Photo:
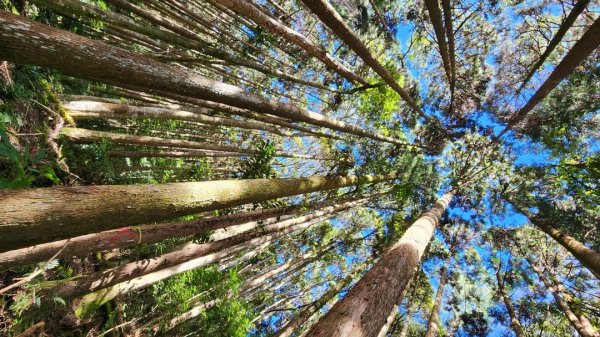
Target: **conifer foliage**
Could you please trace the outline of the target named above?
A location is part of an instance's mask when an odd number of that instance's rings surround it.
[[[473,0],[204,0],[0,0],[0,336],[223,336],[398,337],[435,336],[600,337],[600,2],[592,0]]]

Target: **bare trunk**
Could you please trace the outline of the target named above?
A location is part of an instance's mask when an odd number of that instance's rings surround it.
[[[328,27],[370,67],[394,90],[399,94],[404,101],[422,117],[429,119],[410,96],[396,81],[391,73],[380,63],[375,58],[366,46],[353,32],[349,26],[345,23],[343,19],[329,3],[325,0],[302,0],[303,3]]]
[[[495,142],[514,126],[525,118],[528,113],[534,108],[565,78],[600,45],[600,19],[599,17],[569,51],[544,82],[530,98],[526,104],[521,109],[515,113],[506,126],[494,139]]]
[[[72,101],[61,104],[75,120],[87,118],[107,118],[140,119],[176,120],[198,122],[218,126],[227,126],[245,129],[262,130],[281,135],[287,135],[277,128],[267,124],[250,121],[237,120],[213,116],[209,116],[193,112],[155,107],[134,106],[130,105],[88,101]]]
[[[289,75],[282,71],[277,70],[246,58],[233,55],[228,52],[211,47],[208,43],[198,40],[197,36],[190,36],[194,38],[192,39],[170,31],[160,29],[152,25],[137,21],[132,21],[130,18],[111,11],[101,9],[94,5],[74,0],[33,0],[31,2],[53,10],[68,17],[76,18],[76,15],[108,23],[115,28],[122,28],[178,46],[198,51],[204,54],[224,60],[234,65],[238,65],[256,70],[262,73],[287,80],[291,82],[327,90],[331,89],[319,83],[308,81]]]
[[[597,252],[589,248],[584,244],[567,234],[563,233],[542,218],[532,213],[526,208],[521,206],[511,199],[504,195],[505,199],[510,203],[521,213],[528,217],[528,218],[533,224],[555,240],[558,243],[571,253],[574,257],[594,275],[600,279],[600,253]]]
[[[275,333],[272,337],[288,337],[299,330],[309,319],[314,314],[320,310],[329,302],[338,295],[340,291],[349,285],[354,279],[357,273],[359,273],[366,268],[366,264],[363,264],[347,275],[344,279],[335,281],[334,285],[317,300],[301,310],[300,313],[284,326]]]
[[[413,285],[412,289],[412,293],[408,300],[406,316],[410,314],[410,301],[414,298],[417,287],[416,285],[419,277],[419,272],[417,272],[414,277],[406,286],[403,293],[401,294],[401,298],[398,302],[393,308],[388,317],[384,325],[378,333],[378,337],[386,337],[390,331],[390,327],[392,329],[391,333],[393,334],[394,327],[393,324],[398,314],[398,309],[408,289]]]
[[[556,286],[553,285],[550,281],[544,274],[544,273],[537,264],[533,263],[530,258],[526,257],[526,259],[532,268],[539,278],[544,284],[549,292],[551,293],[554,298],[556,303],[561,310],[574,328],[578,332],[581,337],[600,337],[600,334],[596,331],[590,326],[587,326],[581,322],[579,318],[575,314],[561,296]]]
[[[71,76],[128,87],[136,89],[140,87],[210,100],[262,113],[269,114],[304,122],[381,141],[406,146],[406,142],[372,132],[329,118],[294,105],[266,99],[254,94],[245,92],[241,88],[212,80],[182,68],[161,63],[146,57],[65,31],[54,28],[2,11],[0,15],[0,43],[3,47],[0,51],[0,59],[53,68]]]
[[[69,127],[61,129],[61,135],[70,141],[76,143],[99,143],[105,140],[115,144],[137,145],[148,146],[156,146],[173,148],[190,149],[224,152],[237,152],[249,155],[256,154],[255,150],[242,148],[234,146],[218,145],[213,143],[199,142],[184,140],[164,138],[149,136],[132,135],[108,132]]]
[[[424,336],[427,337],[435,337],[439,329],[440,323],[440,312],[444,290],[445,285],[447,280],[447,267],[445,264],[440,270],[440,279],[434,302],[434,305],[431,311],[428,321],[427,328],[426,332]]]
[[[561,24],[559,28],[548,44],[542,55],[540,56],[538,60],[530,70],[523,81],[516,93],[515,96],[518,96],[522,90],[537,71],[544,63],[557,46],[574,23],[577,17],[582,13],[591,0],[578,0],[569,14]]]
[[[217,3],[236,12],[241,15],[250,19],[258,24],[266,30],[275,35],[280,36],[286,40],[298,46],[322,62],[327,66],[342,76],[353,82],[357,82],[363,85],[368,85],[368,82],[352,72],[344,66],[332,58],[324,49],[297,32],[262,12],[249,1],[221,0],[208,0],[212,3]]]
[[[395,244],[385,254],[371,269],[349,292],[343,300],[339,302],[308,332],[307,336],[316,337],[348,336],[363,337],[373,337],[377,336],[393,306],[399,301],[406,286],[417,271],[421,257],[433,235],[441,216],[453,197],[453,193],[448,193],[438,200],[430,211],[421,216],[405,233],[401,239]]]
[[[515,333],[516,337],[526,337],[521,324],[518,318],[509,295],[506,289],[505,289],[503,280],[499,270],[494,273],[496,274],[498,289],[502,297],[510,317],[513,330]]]
[[[444,24],[442,18],[442,13],[440,9],[438,0],[424,0],[430,19],[433,26],[437,41],[439,52],[442,59],[444,69],[449,83],[452,81],[449,53],[448,45],[446,40],[445,29]]]
[[[324,177],[318,176],[303,178],[277,179],[230,180],[165,184],[155,185],[113,185],[25,189],[0,191],[0,202],[3,206],[3,210],[0,214],[0,226],[3,232],[0,242],[0,252],[106,230],[170,219],[179,216],[214,210],[283,197],[327,190],[394,179],[396,174],[389,175],[354,177]]]
[[[248,154],[237,152],[210,152],[198,150],[176,151],[138,151],[112,150],[108,152],[108,156],[114,158],[186,158],[236,158],[249,156]]]
[[[189,236],[207,231],[225,228],[242,224],[251,225],[266,225],[288,219],[293,215],[303,212],[326,211],[335,210],[335,203],[344,206],[355,205],[375,197],[381,194],[373,194],[369,196],[334,201],[330,200],[312,204],[307,206],[303,205],[258,210],[220,216],[204,217],[198,220],[182,222],[158,224],[123,228],[80,236],[64,240],[41,244],[26,248],[0,253],[0,271],[19,266],[46,261],[52,257],[59,258],[73,256],[84,256],[93,252],[124,248],[141,244],[152,244],[170,238],[175,238]]]
[[[207,259],[206,256],[225,250],[225,255],[215,256],[221,258],[236,252],[271,241],[335,216],[335,214],[329,214],[307,221],[293,219],[269,225],[264,228],[241,234],[224,240],[202,244],[189,244],[182,249],[153,258],[129,263],[107,270],[80,276],[69,280],[54,282],[42,286],[42,292],[67,299],[85,295],[78,304],[78,315],[84,315],[94,312],[99,306],[116,297],[138,289],[142,289],[159,281],[189,270],[217,261],[215,258]]]

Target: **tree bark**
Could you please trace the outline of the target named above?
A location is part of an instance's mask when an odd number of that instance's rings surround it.
[[[347,275],[344,279],[335,281],[334,285],[317,300],[301,310],[299,314],[296,316],[284,326],[277,331],[272,337],[288,337],[299,330],[310,318],[314,314],[320,310],[337,295],[338,295],[340,291],[349,285],[354,279],[356,274],[361,272],[366,268],[366,264],[363,264]]]
[[[108,157],[119,158],[236,158],[249,156],[248,154],[237,152],[209,152],[198,150],[176,151],[142,151],[138,150],[134,151],[116,150],[108,151]]]
[[[540,56],[538,60],[530,70],[521,84],[515,95],[518,96],[522,90],[537,71],[544,63],[561,41],[567,32],[572,26],[578,16],[582,13],[591,0],[578,0],[569,14],[561,24],[559,28],[548,44],[542,55]]]
[[[236,152],[250,155],[257,154],[256,150],[240,148],[235,146],[221,145],[211,143],[190,141],[186,140],[163,138],[151,136],[145,136],[116,133],[69,127],[61,129],[61,135],[74,143],[82,144],[91,143],[99,143],[105,140],[117,144],[151,146],[175,148],[188,149],[204,150],[222,152]]]
[[[198,40],[198,36],[191,36],[193,39],[171,31],[163,30],[151,25],[137,21],[133,21],[127,17],[111,11],[101,9],[94,5],[74,0],[33,0],[31,2],[49,9],[66,16],[76,18],[76,15],[99,21],[105,22],[116,28],[122,28],[128,30],[181,47],[197,51],[228,62],[235,65],[239,65],[244,67],[253,69],[265,74],[284,79],[291,82],[326,90],[333,91],[330,88],[319,83],[308,81],[285,73],[246,58],[233,55],[226,51],[220,50],[203,41]]]
[[[600,253],[593,250],[569,235],[560,231],[542,218],[530,212],[527,208],[523,207],[507,196],[503,195],[504,198],[515,207],[516,210],[523,214],[537,227],[552,238],[567,250],[584,266],[596,277],[600,279]]]
[[[258,225],[266,225],[288,219],[295,214],[303,212],[325,211],[332,210],[335,204],[350,205],[356,205],[376,197],[382,194],[373,194],[366,196],[362,196],[341,200],[328,200],[308,205],[299,205],[251,211],[220,216],[204,217],[198,220],[172,223],[167,223],[123,228],[80,236],[64,240],[41,244],[21,249],[0,253],[0,271],[29,264],[45,261],[53,257],[58,258],[73,256],[84,256],[93,252],[124,248],[141,244],[152,244],[170,238],[178,238],[243,224]]]
[[[370,67],[395,91],[397,92],[404,101],[422,117],[430,119],[421,109],[405,90],[398,84],[391,74],[371,53],[367,47],[353,32],[349,26],[345,23],[343,19],[331,5],[325,0],[301,0],[305,5],[328,27]]]
[[[442,19],[442,13],[440,9],[438,0],[425,0],[425,5],[429,14],[430,20],[433,26],[437,41],[440,55],[442,59],[443,66],[449,83],[453,82],[452,81],[450,59],[449,54],[449,50],[446,38],[444,23]]]
[[[526,104],[514,114],[505,127],[493,140],[494,143],[515,125],[524,119],[528,113],[532,110],[564,79],[572,73],[575,68],[591,54],[600,44],[600,19],[599,17],[577,42],[573,46],[544,82],[530,98]]]
[[[284,136],[290,134],[282,132],[279,128],[266,124],[250,121],[238,120],[213,116],[209,116],[193,112],[156,107],[138,106],[89,101],[71,101],[61,104],[67,111],[69,115],[75,119],[100,118],[135,119],[143,119],[176,120],[198,122],[218,126],[229,126],[243,129],[262,130]]]
[[[399,301],[406,286],[417,271],[421,257],[433,235],[441,216],[453,197],[453,193],[447,193],[437,201],[430,211],[422,215],[405,233],[401,239],[388,250],[385,254],[371,269],[349,292],[342,301],[338,302],[308,333],[308,337],[329,337],[336,336],[373,337],[377,336],[393,306]]]
[[[249,1],[223,0],[208,0],[212,3],[217,3],[232,10],[240,15],[248,18],[258,24],[266,30],[275,35],[280,36],[286,40],[298,46],[314,57],[321,61],[328,67],[350,81],[359,83],[363,85],[368,85],[369,83],[354,73],[338,62],[321,47],[301,34],[297,32],[262,12]]]
[[[439,285],[436,294],[433,307],[430,313],[428,321],[427,328],[426,332],[424,336],[427,337],[435,337],[439,329],[440,323],[440,311],[443,297],[444,289],[447,279],[447,266],[444,264],[440,270],[440,276]]]
[[[247,156],[257,154],[257,150],[242,148],[237,146],[221,145],[212,143],[200,142],[178,139],[165,138],[150,136],[133,135],[100,131],[71,127],[67,128],[63,128],[60,133],[71,142],[79,144],[95,143],[99,143],[105,140],[115,144],[150,146],[211,151],[226,153],[230,157],[232,153],[239,153]],[[327,160],[326,158],[290,153],[277,152],[274,157],[296,158],[300,159],[323,160]]]
[[[600,334],[596,331],[589,325],[582,324],[580,320],[570,308],[566,302],[561,297],[557,288],[550,281],[544,274],[538,265],[534,263],[529,257],[525,257],[528,262],[541,281],[543,282],[547,289],[553,296],[557,305],[565,315],[571,324],[579,334],[580,336],[585,337],[600,337]]]
[[[110,269],[85,275],[62,281],[51,281],[41,285],[41,294],[46,294],[63,298],[68,299],[85,295],[78,305],[78,315],[84,315],[94,312],[99,306],[116,297],[138,289],[142,289],[159,281],[189,270],[214,262],[223,257],[250,247],[256,246],[273,240],[333,217],[335,212],[305,221],[301,218],[288,220],[273,224],[223,240],[201,244],[188,244],[183,249],[152,258],[133,262]],[[210,258],[205,257],[226,250],[226,253]]]
[[[136,89],[140,87],[150,90],[157,90],[214,101],[262,113],[269,114],[304,122],[385,142],[406,146],[407,142],[368,131],[302,108],[294,105],[266,99],[235,86],[215,81],[181,68],[164,64],[140,55],[68,32],[51,27],[2,11],[0,15],[0,43],[3,47],[0,51],[0,58],[24,64],[29,64],[56,69],[68,75]]]
[[[0,191],[0,202],[3,206],[3,210],[0,214],[0,224],[3,234],[0,238],[0,252],[71,237],[112,229],[170,219],[179,216],[214,210],[283,197],[340,188],[348,186],[379,182],[396,178],[395,174],[358,177],[328,177],[316,176],[304,178],[233,180],[141,185],[114,185],[40,188]]]
[[[413,278],[406,286],[403,293],[400,295],[401,299],[394,306],[392,310],[388,316],[386,321],[384,325],[378,333],[378,337],[386,337],[390,332],[393,336],[394,329],[394,325],[395,319],[398,314],[398,309],[406,293],[413,285],[411,294],[407,304],[407,310],[406,315],[410,315],[410,302],[415,295],[417,288],[417,283],[419,275],[419,271],[416,272]]]
[[[504,288],[504,283],[501,275],[500,274],[500,269],[495,271],[497,281],[498,289],[503,299],[505,305],[509,314],[511,321],[511,325],[515,333],[516,337],[526,337],[521,324],[518,318],[509,295],[505,287]]]

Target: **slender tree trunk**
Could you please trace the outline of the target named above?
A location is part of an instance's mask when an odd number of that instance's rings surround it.
[[[600,337],[600,334],[596,331],[590,326],[587,326],[580,321],[580,320],[570,308],[560,295],[558,289],[550,281],[545,275],[538,265],[534,263],[529,257],[525,257],[528,262],[541,281],[543,282],[547,289],[553,296],[557,305],[565,315],[571,324],[579,334],[580,336],[585,337]]]
[[[76,128],[70,128],[61,129],[61,134],[72,142],[77,143],[98,143],[107,140],[115,144],[137,145],[146,146],[154,146],[185,149],[192,149],[208,151],[231,153],[239,153],[247,155],[257,154],[257,150],[242,148],[237,146],[221,145],[212,143],[192,141],[179,139],[163,138],[151,136],[145,136],[125,134]],[[275,153],[275,157],[296,158],[300,159],[327,160],[326,158],[290,153],[280,153]]]
[[[258,24],[266,30],[275,35],[280,36],[286,40],[298,46],[322,62],[328,67],[349,80],[364,85],[368,85],[368,82],[360,77],[332,58],[324,49],[297,32],[278,21],[272,18],[261,11],[250,1],[220,0],[208,0],[212,3],[217,3],[236,12],[241,15],[250,19]]]
[[[350,336],[361,337],[373,337],[377,336],[393,306],[399,301],[406,286],[417,271],[421,257],[433,235],[441,216],[453,197],[453,193],[448,193],[439,199],[429,212],[422,215],[405,233],[401,239],[388,250],[385,254],[349,292],[343,300],[339,302],[308,332],[307,336],[314,337]]]
[[[53,10],[68,17],[77,18],[76,15],[108,23],[111,26],[116,29],[121,28],[138,33],[142,36],[146,36],[179,46],[198,51],[204,54],[224,60],[232,64],[241,66],[253,69],[265,74],[284,79],[291,82],[326,90],[332,90],[330,88],[319,83],[309,81],[296,77],[290,75],[285,72],[277,70],[246,58],[233,55],[226,51],[220,50],[216,48],[212,48],[209,44],[199,40],[197,36],[192,39],[171,31],[160,29],[157,27],[138,21],[132,21],[130,18],[111,11],[101,9],[94,5],[74,0],[33,0],[31,2]]]
[[[195,109],[201,107],[215,110],[226,114],[239,116],[265,122],[272,124],[282,126],[294,130],[325,138],[336,139],[343,139],[334,135],[319,132],[303,126],[292,124],[289,120],[284,118],[261,114],[220,103],[212,102],[204,100],[175,94],[162,91],[155,91],[158,95],[178,101],[187,103],[187,105],[176,105],[168,104],[172,108],[187,108],[192,104]],[[144,101],[157,102],[152,98],[135,91],[125,90],[119,90],[110,94],[118,95]]]
[[[215,81],[181,68],[164,64],[143,56],[87,38],[2,11],[0,15],[0,43],[3,47],[0,51],[0,59],[53,68],[66,74],[86,79],[99,81],[136,89],[141,87],[150,90],[156,90],[205,99],[262,113],[269,114],[304,122],[385,142],[406,146],[406,142],[365,130],[305,109],[297,106],[263,98],[257,95],[249,93],[238,87]]]
[[[71,101],[61,104],[74,119],[97,118],[145,119],[172,120],[177,120],[197,122],[219,126],[227,126],[245,129],[262,130],[281,135],[287,135],[277,128],[267,124],[250,121],[245,121],[205,115],[193,112],[155,107],[136,106],[130,105],[88,101]]]
[[[505,195],[502,196],[517,209],[521,213],[528,217],[531,222],[545,233],[551,237],[558,243],[571,253],[574,257],[594,275],[600,279],[600,253],[596,252],[574,238],[567,234],[563,233],[553,226],[547,221],[540,217],[532,213],[526,208],[516,202]]]
[[[434,305],[430,313],[428,321],[427,328],[426,332],[424,336],[427,337],[435,337],[439,328],[440,324],[440,313],[444,290],[446,284],[447,278],[447,267],[445,263],[440,270],[440,277],[439,284],[434,301]]]
[[[450,0],[441,0],[442,7],[443,11],[444,21],[444,26],[448,43],[448,50],[450,61],[450,65],[451,77],[450,81],[451,97],[452,99],[454,97],[454,93],[456,80],[456,57],[454,32],[452,20],[452,5]]]
[[[526,104],[514,114],[505,127],[492,141],[495,142],[514,126],[525,118],[527,114],[543,100],[560,82],[573,72],[573,70],[591,54],[600,44],[600,19],[599,17],[569,51],[544,82],[530,98]]]
[[[404,321],[402,329],[399,334],[398,337],[407,337],[408,335],[410,325],[412,318],[412,317],[407,311],[407,315]]]
[[[267,225],[284,220],[290,219],[293,215],[308,212],[305,219],[309,219],[309,217],[334,211],[340,207],[354,207],[382,194],[375,193],[365,197],[361,196],[353,198],[340,200],[328,200],[308,205],[300,205],[251,211],[220,216],[204,217],[198,220],[173,223],[167,223],[123,228],[80,236],[64,240],[41,244],[26,248],[0,253],[0,271],[19,266],[46,261],[52,257],[59,258],[73,256],[84,256],[93,252],[124,248],[141,244],[152,244],[170,238],[176,238],[189,236],[208,231],[221,229],[243,224],[248,228],[259,225]],[[213,239],[218,238],[214,234]]]
[[[394,323],[398,314],[398,309],[407,291],[410,289],[412,284],[412,293],[408,299],[407,310],[406,314],[408,315],[410,310],[410,302],[415,296],[416,291],[417,287],[417,283],[420,271],[417,272],[413,278],[406,286],[403,293],[401,294],[401,298],[398,302],[393,308],[386,320],[385,324],[379,332],[377,337],[385,337],[391,332],[393,336],[394,327]]]
[[[198,150],[176,151],[140,151],[112,150],[108,152],[108,157],[117,158],[236,158],[249,156],[248,154],[237,152],[210,152]]]
[[[69,127],[61,129],[61,135],[70,141],[76,143],[99,143],[106,139],[115,144],[140,145],[145,146],[158,146],[174,148],[191,149],[225,152],[237,152],[249,155],[256,154],[255,150],[242,148],[234,146],[220,145],[211,143],[174,139],[146,136],[133,135],[108,132]]]
[[[390,40],[394,40],[394,37],[390,31],[388,26],[386,22],[386,19],[383,13],[379,8],[376,3],[375,0],[369,0],[369,2],[374,11],[379,22],[382,28],[387,36]]]
[[[440,55],[442,59],[443,67],[446,73],[449,84],[452,81],[449,51],[448,45],[446,39],[444,23],[442,17],[442,13],[440,9],[438,0],[425,0],[425,5],[429,14],[430,20],[433,26],[436,37]]]
[[[516,337],[526,337],[521,324],[518,318],[509,295],[506,289],[505,289],[503,280],[500,274],[500,269],[495,271],[497,281],[498,289],[502,297],[510,317],[513,330],[515,333]]]
[[[422,117],[429,119],[429,117],[425,115],[421,109],[405,90],[400,86],[393,76],[371,53],[367,47],[353,32],[349,26],[345,23],[343,19],[331,5],[325,0],[301,0],[305,5],[328,27],[351,49],[370,67],[393,89],[399,94],[404,101]]]
[[[77,304],[78,308],[76,311],[79,316],[84,316],[95,311],[99,306],[116,297],[151,285],[159,281],[192,269],[218,261],[217,259],[276,239],[305,228],[335,216],[335,214],[331,214],[305,221],[293,219],[269,225],[264,228],[241,234],[224,240],[202,244],[190,244],[182,249],[153,258],[129,263],[107,270],[80,276],[72,279],[58,282],[51,282],[47,285],[42,285],[42,293],[67,299],[85,295]],[[220,255],[212,255],[224,250],[227,251]]]
[[[299,314],[276,332],[272,337],[287,337],[298,331],[309,319],[314,314],[320,310],[335,297],[339,294],[339,292],[350,284],[354,279],[356,274],[361,272],[366,268],[366,264],[363,264],[354,271],[348,274],[344,279],[335,281],[334,285],[317,300],[301,310]]]
[[[239,153],[247,155],[252,155],[257,154],[257,150],[242,148],[237,146],[221,145],[212,143],[175,139],[125,134],[68,127],[61,130],[61,135],[68,139],[74,143],[99,143],[106,139],[115,144],[119,144],[163,147],[202,150],[207,151],[224,152],[230,157],[232,153]],[[291,153],[285,153],[277,152],[274,157],[306,159],[317,160],[329,160],[325,158]]]
[[[569,14],[561,24],[559,28],[548,44],[542,55],[540,56],[538,60],[530,70],[523,81],[516,93],[515,96],[518,96],[522,90],[537,71],[544,63],[561,41],[576,19],[584,10],[591,0],[578,0]]]
[[[3,210],[0,214],[0,227],[4,233],[0,240],[0,252],[71,237],[112,229],[164,220],[184,215],[219,209],[284,197],[394,179],[396,174],[389,175],[354,177],[322,177],[318,176],[303,178],[277,179],[230,180],[165,184],[157,185],[112,185],[46,188],[0,191],[0,202],[3,206]]]

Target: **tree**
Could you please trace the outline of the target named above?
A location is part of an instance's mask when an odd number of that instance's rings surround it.
[[[350,291],[346,297],[335,305],[317,324],[310,329],[307,336],[343,336],[351,334],[358,336],[377,336],[384,321],[410,279],[414,276],[421,257],[441,216],[453,197],[451,192],[441,197],[429,212],[423,214],[368,272],[363,277]]]
[[[269,179],[213,181],[154,185],[137,185],[123,186],[113,185],[21,190],[1,192],[0,199],[6,207],[0,222],[6,235],[2,241],[3,251],[95,232],[101,229],[105,230],[146,223],[152,221],[171,219],[178,216],[268,200],[280,197],[343,187],[353,185],[394,179],[396,174],[371,177],[321,177],[286,179]],[[110,216],[114,222],[107,223],[103,220]],[[221,198],[215,198],[217,190]],[[98,204],[104,204],[103,208],[97,208]],[[23,213],[28,208],[31,212]]]

